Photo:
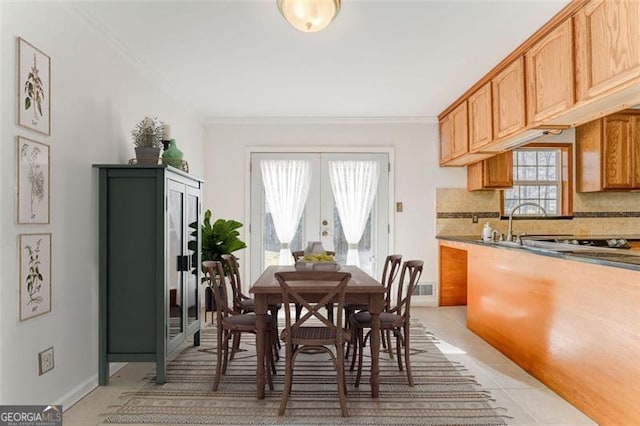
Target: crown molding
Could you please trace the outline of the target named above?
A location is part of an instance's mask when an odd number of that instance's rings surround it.
[[[205,124],[251,124],[255,125],[264,124],[278,124],[282,125],[293,124],[431,124],[438,123],[437,117],[433,116],[408,116],[404,117],[209,117],[205,118]]]

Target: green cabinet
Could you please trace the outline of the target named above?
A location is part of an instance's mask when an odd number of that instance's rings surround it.
[[[99,385],[107,385],[109,380],[109,363],[114,362],[156,362],[156,381],[160,384],[166,381],[166,360],[192,335],[195,346],[199,345],[200,333],[199,285],[200,281],[200,241],[201,181],[171,167],[159,166],[95,165],[99,172]]]

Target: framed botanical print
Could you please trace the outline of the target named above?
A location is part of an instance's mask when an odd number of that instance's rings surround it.
[[[52,254],[51,249],[51,233],[41,234],[19,234],[20,263],[20,309],[19,316],[21,321],[41,315],[51,311],[51,296],[52,292],[51,275]]]
[[[50,57],[37,48],[21,38],[17,38],[18,62],[18,124],[24,127],[46,135],[50,135],[50,110],[51,100],[50,67]]]
[[[22,137],[17,137],[17,172],[18,194],[18,224],[48,224],[50,220],[50,149],[49,145]]]

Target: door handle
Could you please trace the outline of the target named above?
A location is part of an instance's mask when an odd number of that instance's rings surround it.
[[[328,231],[324,230],[325,231],[322,231],[321,235],[323,236],[327,236],[329,235]]]
[[[179,271],[188,271],[189,269],[189,257],[180,255],[181,256],[177,256],[177,265],[176,270]]]

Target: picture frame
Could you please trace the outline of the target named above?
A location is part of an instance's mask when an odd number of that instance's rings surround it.
[[[50,74],[51,62],[49,56],[22,38],[18,37],[17,42],[18,70],[18,85],[17,89],[18,109],[18,124],[23,127],[50,136],[51,110],[51,78]]]
[[[17,181],[18,187],[17,220],[18,224],[50,224],[50,146],[18,135],[17,140]]]
[[[52,283],[51,279],[52,263],[52,233],[34,233],[32,234],[19,234],[19,257],[20,301],[19,318],[21,322],[50,312],[52,307]]]

